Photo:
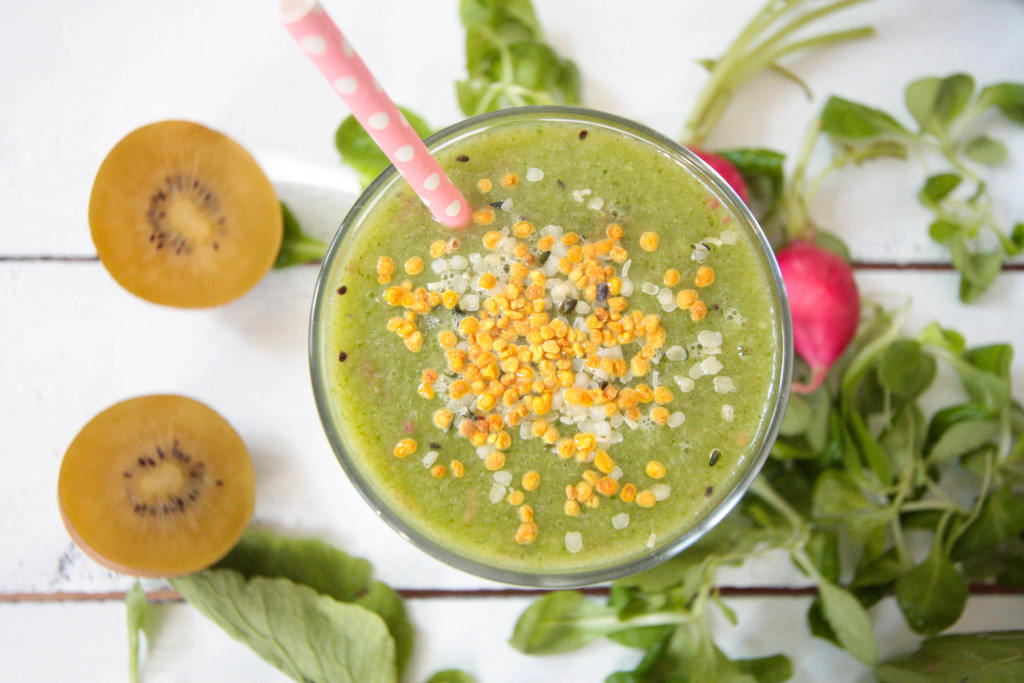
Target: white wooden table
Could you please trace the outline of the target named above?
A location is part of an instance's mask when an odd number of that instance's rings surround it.
[[[186,117],[226,132],[252,151],[310,232],[330,237],[358,186],[354,175],[341,166],[333,145],[334,130],[347,111],[277,23],[274,2],[180,0],[174,3],[57,0],[49,3],[0,3],[0,464],[0,681],[126,681],[123,596],[131,581],[100,569],[73,547],[56,514],[56,475],[63,452],[79,428],[100,409],[129,396],[166,391],[196,396],[222,412],[250,444],[258,478],[257,521],[321,538],[372,562],[379,578],[404,591],[419,640],[408,681],[421,681],[438,668],[462,667],[484,681],[590,681],[635,664],[636,652],[604,642],[570,656],[530,658],[506,644],[516,617],[533,597],[450,569],[403,541],[368,510],[337,465],[318,422],[307,375],[306,326],[316,266],[273,272],[242,300],[210,311],[171,310],[145,303],[117,287],[96,259],[85,219],[93,173],[109,148],[130,129],[155,120]],[[816,93],[813,102],[791,84],[770,73],[741,92],[708,147],[767,146],[793,154],[808,122],[831,92],[900,112],[904,85],[916,77],[969,71],[982,83],[1024,79],[1024,3],[1014,0],[885,0],[849,10],[837,24],[873,23],[879,36],[790,62]],[[534,0],[550,41],[584,72],[584,102],[677,135],[705,76],[695,59],[717,55],[762,0],[595,2],[591,0]],[[880,162],[827,185],[813,213],[820,223],[841,235],[854,251],[862,291],[892,301],[912,299],[907,326],[916,330],[933,319],[966,333],[971,344],[1010,340],[1024,350],[1024,270],[1017,262],[976,305],[960,305],[946,254],[926,237],[927,216],[912,197],[923,176],[913,164]],[[440,128],[460,118],[452,83],[464,74],[463,39],[455,0],[324,0],[326,6],[392,96]],[[715,632],[726,651],[747,657],[781,651],[793,656],[797,680],[860,681],[866,673],[850,656],[807,634],[803,615],[811,597],[797,590],[804,582],[777,556],[726,575],[741,625],[717,624]],[[165,623],[146,660],[144,681],[280,681],[282,676],[153,581],[146,588],[165,598]],[[991,177],[1003,225],[1024,219],[1024,132],[997,124],[1011,148],[1011,161]],[[1024,627],[1024,594],[974,595],[956,631]],[[872,610],[883,656],[914,643],[891,599]],[[1024,396],[1024,360],[1013,365],[1015,395]]]

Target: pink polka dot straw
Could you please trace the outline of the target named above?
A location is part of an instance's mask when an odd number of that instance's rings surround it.
[[[316,0],[283,0],[280,5],[281,18],[285,27],[344,101],[350,110],[438,220],[449,227],[460,228],[469,224],[470,214],[466,199],[450,180],[394,103],[384,92],[353,48]]]

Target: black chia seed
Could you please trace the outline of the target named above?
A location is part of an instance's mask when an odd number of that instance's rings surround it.
[[[577,304],[577,300],[570,298],[565,298],[559,306],[559,312],[563,315],[568,315],[572,313],[575,309]]]
[[[341,285],[337,290],[338,295],[343,295],[347,293],[347,286]]]
[[[580,131],[578,136],[580,140],[584,140],[587,136],[588,135],[588,131],[584,129]]]
[[[468,162],[470,158],[466,155],[460,155],[455,158],[459,162]]]
[[[607,299],[609,292],[609,288],[607,284],[603,283],[597,285],[596,292],[596,301],[604,301]]]
[[[709,486],[705,489],[704,493],[706,497],[710,497],[714,492],[714,488],[713,486]]]
[[[346,352],[342,351],[339,354],[339,361],[342,362],[346,361],[347,357],[348,357]]]
[[[711,451],[709,459],[709,466],[713,466],[717,463],[720,458],[722,454],[719,449],[716,448]]]

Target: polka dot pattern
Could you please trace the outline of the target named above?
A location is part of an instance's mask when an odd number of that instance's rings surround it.
[[[358,83],[353,77],[343,77],[334,81],[334,87],[341,95],[352,95],[358,90]]]
[[[312,3],[308,12],[300,16],[293,15],[282,18],[285,27],[344,101],[356,119],[360,122],[439,221],[453,228],[466,227],[470,218],[469,207],[464,197],[446,175],[402,114],[377,83],[351,45],[318,3]]]
[[[321,55],[325,53],[326,49],[326,42],[321,36],[315,35],[309,35],[301,41],[301,45],[306,52],[311,55]]]
[[[409,145],[404,145],[395,152],[397,162],[408,162],[414,157],[415,151],[413,146]]]

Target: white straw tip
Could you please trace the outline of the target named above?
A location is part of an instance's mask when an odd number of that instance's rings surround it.
[[[434,216],[443,224],[453,229],[462,229],[468,227],[471,222],[471,217],[467,206],[464,199],[452,200],[442,211],[434,211]]]
[[[319,10],[319,5],[318,0],[281,0],[279,7],[279,15],[282,22],[289,23],[293,23],[301,20],[311,13]]]

